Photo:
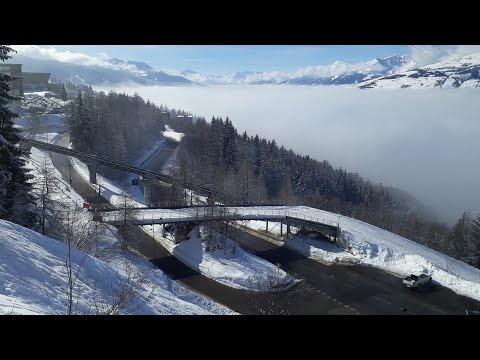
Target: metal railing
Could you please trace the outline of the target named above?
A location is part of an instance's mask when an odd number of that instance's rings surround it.
[[[103,218],[104,222],[115,224],[127,223],[148,225],[146,224],[156,224],[182,222],[199,222],[217,220],[276,220],[280,221],[285,219],[295,222],[325,225],[331,228],[339,228],[339,223],[327,219],[308,215],[294,210],[262,209],[243,209],[223,207],[187,207],[189,208],[167,209],[163,212],[162,209],[138,209],[132,210],[118,209],[104,213]]]

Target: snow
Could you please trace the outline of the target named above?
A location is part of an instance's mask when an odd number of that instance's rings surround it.
[[[144,196],[140,184],[139,186],[131,185],[131,180],[139,177],[133,174],[129,174],[124,181],[115,181],[106,178],[97,173],[97,184],[90,184],[90,180],[88,167],[84,163],[77,159],[69,156],[72,166],[87,183],[98,192],[100,186],[100,194],[108,201],[116,207],[123,207],[126,201],[127,203],[127,207],[145,207],[143,204]]]
[[[83,202],[83,198],[75,192],[68,182],[64,181],[60,173],[53,165],[51,158],[42,151],[32,146],[29,158],[27,160],[26,168],[31,169],[29,173],[38,179],[42,176],[39,171],[45,165],[51,171],[53,171],[53,175],[59,184],[59,192],[52,192],[51,194],[52,200],[61,202],[65,206],[82,206]]]
[[[46,93],[52,93],[49,91],[38,91],[36,92],[24,92],[24,95],[27,96],[36,95],[44,97]]]
[[[258,231],[265,231],[266,229],[266,222],[261,220],[252,220],[245,222],[249,228]],[[275,235],[280,236],[281,231],[279,222],[273,222],[269,221],[268,224],[268,232],[271,234]],[[296,233],[298,229],[297,228],[292,226],[291,229],[290,229],[292,233]],[[282,233],[285,234],[286,232],[286,226],[284,223]]]
[[[61,138],[61,135],[55,132],[51,132],[53,133],[45,133],[37,134],[33,136],[29,136],[28,134],[24,134],[24,136],[30,138],[47,143],[53,144],[54,143]]]
[[[188,289],[167,277],[161,270],[153,269],[151,263],[142,256],[121,249],[118,232],[113,226],[101,224],[95,244],[90,246],[87,254],[77,249],[73,249],[74,261],[77,265],[85,259],[76,284],[74,310],[75,314],[88,314],[105,313],[124,284],[130,284],[136,295],[125,307],[122,313],[144,314],[235,314],[231,310]],[[65,314],[67,307],[66,291],[68,287],[65,262],[67,257],[68,245],[12,223],[0,219],[0,314]],[[84,200],[62,178],[58,170],[54,168],[49,156],[33,146],[26,166],[31,169],[31,173],[36,178],[41,176],[37,169],[45,164],[51,168],[61,191],[52,193],[52,199],[75,212],[76,228],[92,227],[91,214],[85,210],[78,209]],[[37,139],[55,141],[58,137],[57,133],[38,134]]]
[[[166,130],[162,132],[162,133],[165,138],[168,138],[178,142],[180,142],[184,135],[184,133],[176,132],[167,125],[165,125]]]
[[[231,239],[221,235],[213,230],[211,234],[218,239],[223,237],[225,241],[225,248],[216,249],[212,252],[206,251],[208,234],[210,233],[206,226],[197,226],[188,234],[187,239],[175,245],[173,237],[166,232],[166,237],[161,237],[162,229],[161,225],[154,225],[153,230],[151,225],[143,226],[144,231],[152,236],[177,258],[187,265],[208,277],[229,287],[253,291],[267,291],[284,290],[298,282],[277,266],[261,258],[247,252],[240,247]]]
[[[112,303],[113,299],[123,284],[130,284],[136,295],[121,313],[146,314],[233,314],[231,310],[198,295],[170,279],[159,270],[155,270],[147,260],[137,255],[123,252],[119,249],[116,229],[105,225],[100,232],[100,244],[110,247],[107,259],[97,259],[77,249],[72,249],[75,268],[84,260],[74,290],[74,314],[96,314],[106,310]],[[33,231],[0,219],[0,314],[65,314],[67,307],[66,291],[67,287],[67,280],[65,263],[68,251],[67,244],[51,239]]]
[[[403,67],[396,69],[395,74],[398,75],[393,77],[389,75],[372,80],[368,80],[358,84],[359,87],[390,88],[431,88],[440,87],[444,88],[461,87],[480,87],[480,81],[478,78],[478,71],[480,64],[480,53],[473,54],[456,59],[449,59],[433,64],[422,67],[418,69],[412,70],[412,66]]]
[[[73,167],[85,181],[97,191],[99,187],[102,196],[113,205],[119,207],[123,207],[126,200],[130,207],[144,207],[143,203],[144,201],[143,186],[140,179],[139,185],[131,185],[133,179],[138,179],[139,175],[127,173],[123,181],[117,181],[106,178],[97,173],[97,184],[90,184],[89,171],[85,163],[75,158],[70,157],[70,161]],[[165,147],[165,138],[161,136],[153,145],[153,146],[140,157],[133,162],[133,166],[142,167],[152,156]],[[168,169],[171,164],[176,153],[176,151],[167,162],[162,169],[162,173],[168,172]],[[125,201],[125,191],[128,195]]]
[[[239,225],[249,228],[269,237],[269,241],[273,242],[280,246],[284,246],[312,259],[320,262],[329,264],[334,263],[359,263],[358,259],[350,253],[339,247],[331,241],[320,236],[314,233],[307,235],[300,234],[298,228],[291,226],[290,231],[292,238],[288,239],[286,237],[287,226],[283,224],[282,239],[279,222],[268,222],[268,233],[266,230],[266,221],[257,220],[241,221]]]
[[[44,114],[40,116],[40,126],[45,127],[55,127],[53,126],[62,127],[65,125],[65,114]],[[31,115],[24,115],[14,120],[16,126],[22,128],[31,128]]]
[[[41,92],[25,93],[22,102],[21,106],[24,111],[27,111],[31,109],[43,109],[47,112],[53,113],[54,112],[61,112],[65,111],[67,104],[68,106],[69,101],[64,101],[60,99],[53,97],[45,97],[45,94],[49,91],[45,91]]]
[[[312,259],[322,262],[334,263],[335,262],[347,264],[355,263],[359,263],[358,259],[353,255],[328,240],[320,238],[318,239],[312,238],[308,236],[301,236],[299,235],[285,241],[285,246],[298,252]]]
[[[246,252],[237,246],[235,256],[219,252],[209,253],[205,251],[205,245],[199,239],[194,236],[176,246],[171,241],[159,236],[161,229],[160,225],[155,225],[155,230],[149,234],[153,236],[169,251],[187,265],[198,271],[204,275],[228,286],[236,288],[254,290],[258,288],[262,290],[267,288],[269,283],[274,281],[276,286],[288,286],[295,283],[293,279],[282,270],[262,259]],[[131,185],[127,191],[133,197],[125,199],[122,188],[126,188],[119,186],[112,181],[97,174],[97,180],[101,188],[101,195],[116,207],[123,207],[126,199],[129,207],[143,207],[143,193],[139,190],[133,189]],[[89,173],[87,166],[77,159],[70,158],[73,167],[88,183]],[[171,216],[178,216],[178,210],[165,210]],[[227,248],[233,248],[233,243],[231,239],[227,239]],[[91,186],[98,190],[98,185],[91,184]],[[202,200],[195,196],[197,202]],[[129,186],[127,181],[123,186]],[[153,214],[159,213],[153,210]],[[143,227],[144,231],[149,227]]]
[[[402,277],[414,272],[425,272],[433,276],[433,280],[459,294],[480,300],[480,270],[467,264],[395,234],[358,220],[330,212],[303,206],[278,206],[260,207],[245,207],[225,208],[228,213],[236,213],[239,220],[249,218],[264,219],[269,217],[273,219],[282,215],[319,221],[328,224],[339,224],[342,236],[349,242],[351,254],[347,252],[337,253],[334,257],[339,258],[340,262],[353,262],[382,269]],[[137,219],[157,219],[162,218],[162,222],[168,222],[172,219],[193,219],[203,216],[207,208],[200,208],[171,209],[145,209],[136,213]],[[304,241],[286,242],[301,252],[307,246]],[[315,253],[315,257],[320,258],[326,249],[315,250],[310,247],[310,252]],[[115,211],[104,215],[105,221],[110,217],[115,218]],[[256,223],[260,227],[263,231],[265,227]]]
[[[352,253],[333,248],[326,240],[314,240],[304,236],[295,237],[285,242],[287,246],[314,259],[319,259],[327,261],[335,261],[335,257],[342,263],[356,263],[379,268],[402,277],[418,272],[424,272],[432,276],[433,280],[459,294],[480,300],[480,270],[460,261],[410,240],[356,219],[351,218],[321,210],[307,207],[270,207],[282,211],[294,212],[299,216],[316,217],[327,221],[338,222],[343,236],[349,240]],[[253,223],[252,228],[265,230],[265,222]],[[256,209],[261,211],[261,207]]]

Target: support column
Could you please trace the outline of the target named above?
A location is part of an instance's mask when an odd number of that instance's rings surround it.
[[[266,222],[266,232],[268,232],[268,219]]]
[[[284,223],[280,222],[280,237],[283,238],[283,224]]]
[[[148,207],[151,207],[151,186],[150,179],[144,178],[142,180],[144,188],[144,205]]]
[[[290,230],[290,225],[291,224],[287,223],[287,240],[289,238]]]
[[[97,165],[95,164],[86,164],[89,171],[90,181],[93,184],[97,184],[97,180],[96,176],[97,172]]]

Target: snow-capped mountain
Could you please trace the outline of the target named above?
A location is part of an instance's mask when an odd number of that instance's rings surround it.
[[[329,65],[310,66],[293,72],[255,72],[249,71],[232,73],[224,75],[211,75],[203,74],[190,70],[183,71],[180,75],[192,81],[207,85],[224,84],[233,84],[240,85],[249,84],[253,85],[272,84],[305,85],[350,85],[381,77],[387,74],[394,74],[400,71],[404,71],[415,68],[415,63],[405,56],[397,55],[385,58],[378,58],[365,62],[353,64],[337,61]]]
[[[27,72],[51,72],[51,79],[64,82],[69,81],[78,84],[98,85],[108,83],[112,84],[130,82],[142,85],[162,85],[166,86],[193,85],[192,81],[179,76],[170,75],[161,71],[157,71],[147,64],[142,62],[130,61],[124,61],[116,58],[103,62],[105,63],[88,65],[69,62],[64,62],[51,59],[38,59],[18,54],[12,57],[8,62],[11,63],[19,63],[23,64],[22,69]]]
[[[412,70],[398,72],[360,83],[358,87],[363,89],[368,88],[428,88],[441,87],[446,88],[469,87],[480,87],[480,78],[479,74],[480,68],[480,53],[462,57],[457,59],[453,58],[440,62]]]
[[[147,72],[151,71],[155,71],[151,66],[143,62],[130,61],[130,60],[125,61],[117,58],[112,58],[108,60],[106,60],[110,63],[116,65],[131,65],[136,67],[139,71],[143,71]]]
[[[237,85],[244,85],[254,83],[257,79],[257,77],[261,77],[263,73],[261,72],[255,72],[249,71],[232,73],[224,75],[208,75],[199,73],[189,69],[188,69],[180,73],[181,76],[188,79],[193,82],[208,85],[218,85],[222,84]]]

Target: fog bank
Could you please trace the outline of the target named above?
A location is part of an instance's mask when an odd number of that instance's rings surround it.
[[[480,121],[478,117],[479,89],[375,89],[363,90],[335,87],[267,86],[217,86],[213,87],[144,87],[116,88],[115,91],[136,92],[158,105],[162,104],[203,116],[208,120],[213,116],[229,117],[240,133],[246,130],[249,135],[259,134],[301,154],[307,154],[319,160],[328,160],[333,166],[356,172],[369,179],[406,190],[431,207],[449,223],[456,221],[464,209],[469,209],[474,216],[480,209]]]

